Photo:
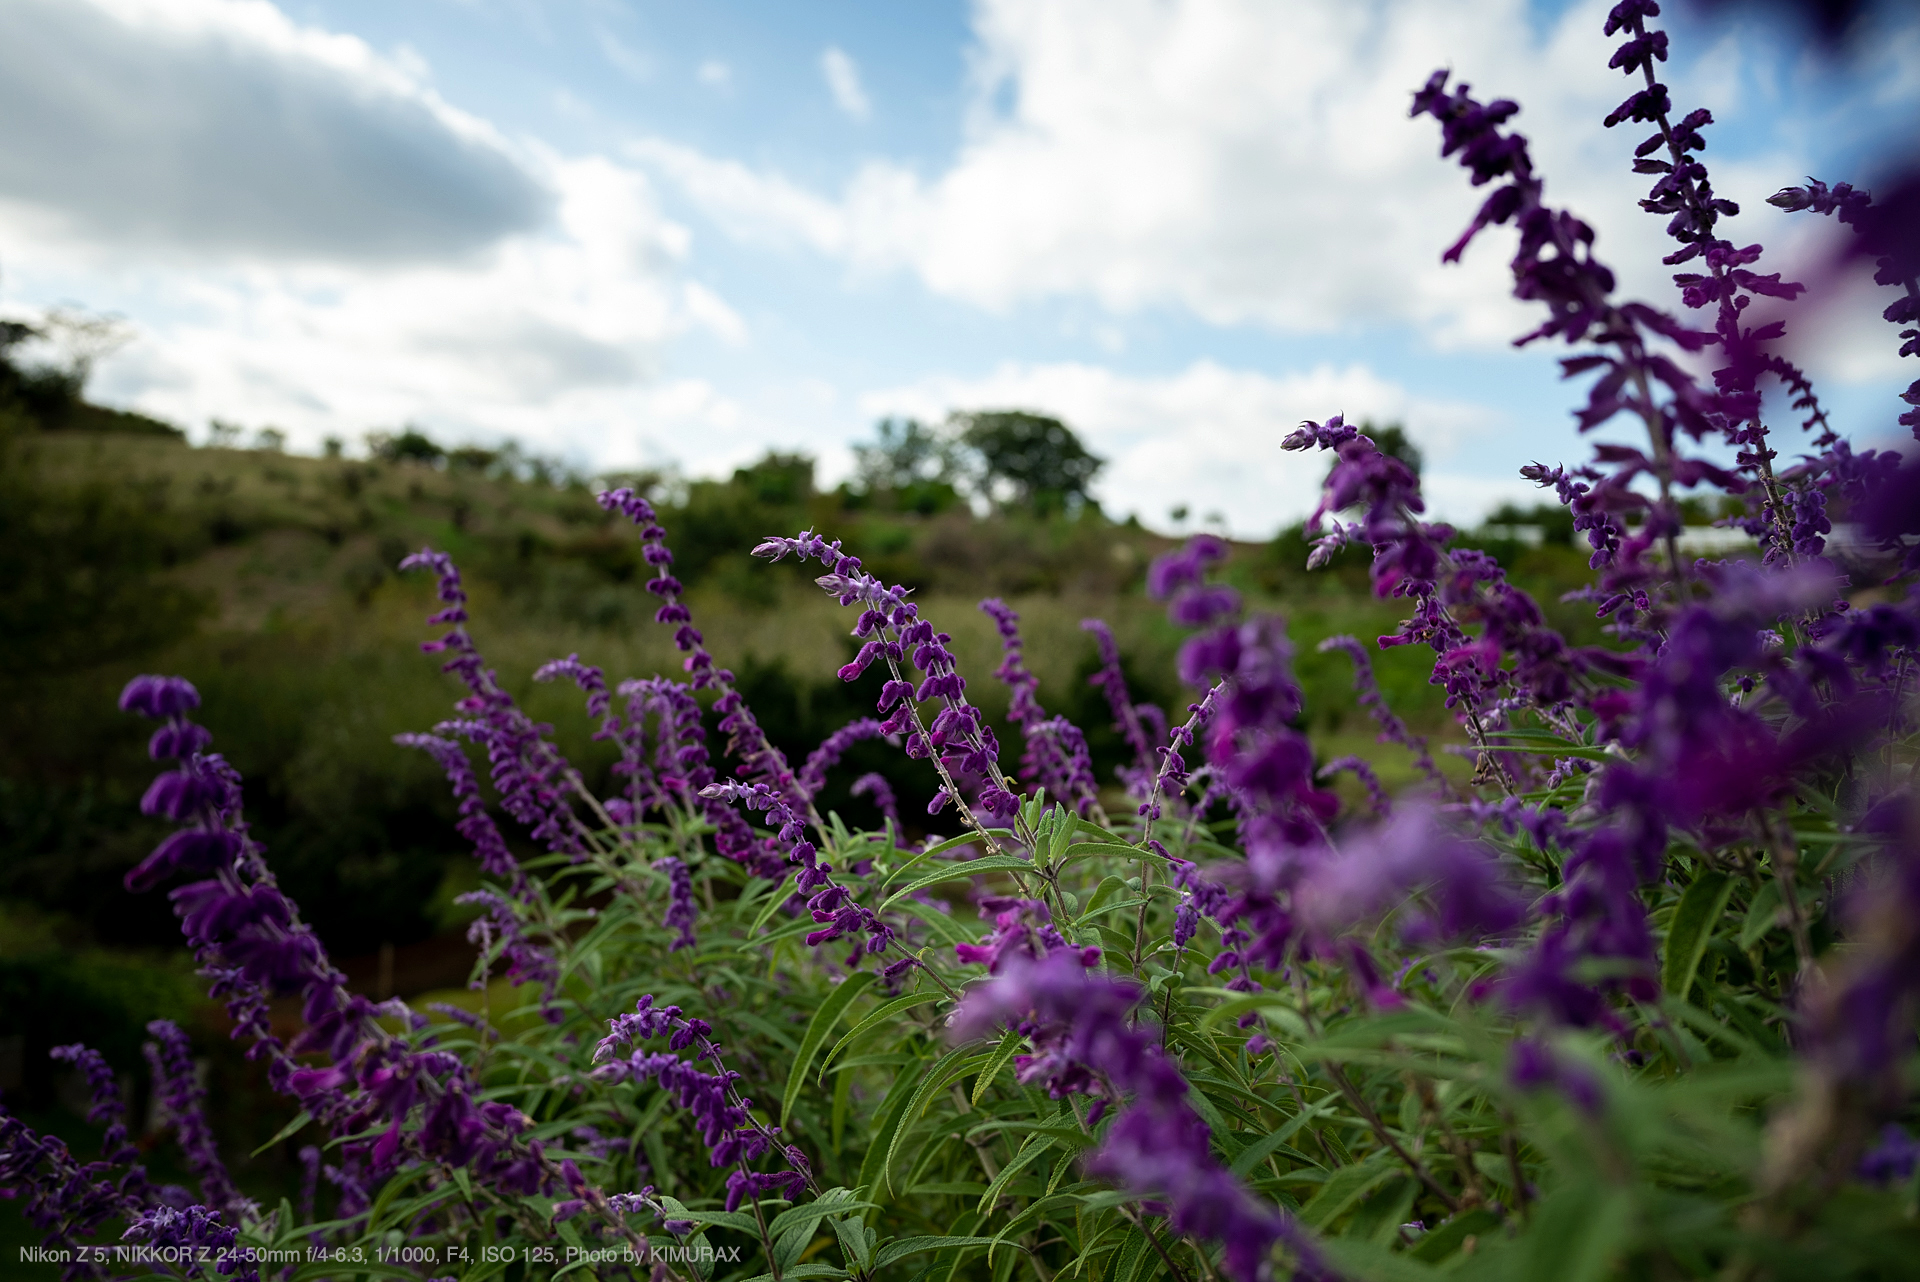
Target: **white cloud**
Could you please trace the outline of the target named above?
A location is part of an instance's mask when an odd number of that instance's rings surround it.
[[[687,248],[685,231],[661,216],[645,176],[602,159],[551,161],[547,178],[559,195],[558,225],[539,234],[508,238],[477,265],[420,265],[382,270],[285,265],[183,278],[160,274],[135,277],[128,286],[163,300],[170,315],[103,367],[97,387],[104,396],[192,426],[214,416],[287,428],[297,446],[313,447],[323,435],[416,421],[451,436],[494,437],[506,433],[604,465],[636,458],[644,431],[656,448],[692,461],[732,447],[739,411],[709,387],[683,381],[655,387],[661,346],[689,330],[705,329],[728,341],[744,341],[746,327],[722,298],[696,283],[675,281]],[[36,270],[29,283],[54,281]]]
[[[852,57],[837,47],[830,46],[821,54],[821,70],[838,108],[855,121],[866,121],[871,113],[871,104],[862,85],[857,64]]]
[[[1073,427],[1093,451],[1108,460],[1094,487],[1097,497],[1114,514],[1134,512],[1150,524],[1164,525],[1170,508],[1184,503],[1197,512],[1221,511],[1236,535],[1266,535],[1313,509],[1326,468],[1325,458],[1282,451],[1278,442],[1304,419],[1344,412],[1350,420],[1416,421],[1429,454],[1428,492],[1437,512],[1477,519],[1490,500],[1527,491],[1525,483],[1476,480],[1467,453],[1495,417],[1481,407],[1419,398],[1361,365],[1322,366],[1303,373],[1275,376],[1198,361],[1172,376],[1140,376],[1090,364],[1007,364],[982,378],[933,378],[864,394],[857,402],[868,418],[903,414],[937,422],[949,410],[1021,408],[1056,415]]]
[[[11,123],[0,156],[0,219],[44,239],[227,260],[245,256],[362,262],[453,260],[547,220],[553,195],[488,125],[449,106],[423,84],[418,56],[381,57],[360,39],[296,25],[263,0],[11,0],[0,7],[0,116]]]
[[[94,394],[197,429],[213,416],[287,430],[295,447],[314,448],[322,438],[415,421],[451,439],[515,437],[606,466],[669,454],[695,464],[744,452],[763,435],[731,398],[704,381],[663,378],[660,354],[677,338],[699,330],[741,344],[748,328],[726,299],[685,275],[689,233],[663,215],[644,172],[602,157],[559,158],[533,143],[505,144],[491,127],[439,102],[409,73],[356,39],[294,24],[269,5],[238,0],[96,0],[68,4],[0,3],[0,116],[37,122],[0,149],[0,256],[10,312],[71,298],[131,316],[140,337],[98,368]]]
[[[701,84],[724,91],[732,86],[732,70],[728,64],[719,60],[709,59],[699,65],[696,75]]]
[[[1515,97],[1550,193],[1601,229],[1600,252],[1635,294],[1670,297],[1660,266],[1662,222],[1637,209],[1638,184],[1627,175],[1635,130],[1604,131],[1598,121],[1632,87],[1607,65],[1610,43],[1600,35],[1607,0],[1583,0],[1549,20],[1523,0],[1421,0],[1275,5],[1259,0],[981,0],[975,7],[975,92],[966,139],[948,168],[929,177],[893,161],[868,162],[834,195],[812,191],[775,174],[655,139],[637,144],[631,153],[685,189],[701,209],[738,235],[799,243],[869,270],[906,268],[938,294],[997,310],[1052,296],[1091,297],[1115,312],[1174,306],[1218,325],[1253,323],[1289,331],[1339,331],[1366,324],[1415,324],[1435,343],[1498,346],[1534,322],[1508,295],[1509,230],[1497,230],[1457,268],[1438,260],[1485,193],[1439,153],[1437,125],[1408,119],[1409,94],[1438,66],[1450,67],[1485,97]],[[1796,157],[1715,167],[1721,188],[1756,199],[1799,170]],[[1708,88],[1728,86],[1723,56],[1707,58],[1698,78]],[[1676,96],[1693,102],[1684,76]]]

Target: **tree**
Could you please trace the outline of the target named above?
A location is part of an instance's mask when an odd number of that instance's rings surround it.
[[[952,436],[913,419],[886,418],[877,423],[878,442],[855,446],[856,473],[851,490],[860,497],[896,510],[917,512],[929,515],[953,506],[960,500],[957,484],[964,472],[961,446]]]
[[[437,467],[446,461],[448,451],[416,427],[410,425],[397,435],[383,432],[369,433],[366,438],[370,456],[385,462],[413,461]]]
[[[791,507],[804,504],[814,493],[814,459],[804,454],[772,451],[750,466],[736,469],[731,484],[747,493],[755,503],[770,507]]]
[[[969,412],[952,416],[961,441],[979,456],[981,472],[980,490],[990,499],[998,499],[1002,483],[1011,491],[1012,501],[1043,513],[1060,510],[1075,513],[1089,501],[1088,486],[1105,461],[1089,452],[1071,429],[1058,419],[1021,410]]]

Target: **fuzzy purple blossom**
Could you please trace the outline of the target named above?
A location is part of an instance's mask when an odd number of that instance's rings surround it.
[[[709,1151],[710,1165],[739,1167],[728,1176],[726,1210],[735,1211],[742,1202],[775,1190],[790,1194],[805,1184],[805,1175],[795,1170],[771,1173],[750,1172],[746,1167],[772,1151],[792,1164],[798,1153],[776,1144],[777,1131],[753,1120],[752,1101],[738,1094],[739,1073],[724,1068],[719,1047],[710,1040],[711,1027],[703,1020],[685,1017],[678,1006],[656,1007],[651,993],[637,1000],[635,1011],[609,1020],[610,1034],[595,1047],[593,1077],[604,1082],[652,1079],[691,1115]],[[667,1052],[646,1052],[636,1044],[664,1035],[669,1039]],[[696,1066],[700,1060],[711,1060],[717,1071],[709,1074]],[[680,1058],[678,1051],[694,1049],[694,1062]]]
[[[482,956],[490,960],[497,956],[507,962],[506,978],[516,986],[533,982],[541,987],[542,1015],[551,1023],[559,1023],[563,1015],[555,1001],[560,978],[558,967],[550,951],[529,938],[522,920],[513,903],[489,888],[458,895],[455,902],[465,905],[477,905],[485,911],[470,924],[467,939],[478,947]],[[476,976],[475,987],[485,982]]]
[[[1337,635],[1325,639],[1316,647],[1321,654],[1336,650],[1347,655],[1354,667],[1353,685],[1357,699],[1374,719],[1379,729],[1378,742],[1399,744],[1413,755],[1416,766],[1445,795],[1451,795],[1451,785],[1440,772],[1431,754],[1425,737],[1413,733],[1387,703],[1378,683],[1370,657],[1361,643],[1351,636]]]
[[[850,892],[832,879],[833,865],[818,859],[818,849],[806,836],[806,824],[780,796],[765,785],[726,782],[710,785],[702,795],[743,804],[748,810],[765,812],[767,825],[777,829],[777,842],[788,849],[791,862],[801,865],[794,884],[797,894],[807,896],[806,904],[819,928],[805,936],[809,948],[854,933],[866,933],[864,952],[874,955],[885,951],[895,934],[873,911],[855,900]]]
[[[533,893],[524,873],[505,841],[481,797],[478,782],[464,751],[456,741],[429,734],[403,733],[393,737],[397,745],[422,749],[430,754],[446,774],[458,805],[457,832],[473,845],[475,857],[484,873],[507,884],[515,898],[525,901]]]
[[[888,733],[877,719],[862,717],[854,720],[830,734],[807,758],[797,776],[799,785],[809,797],[816,795],[824,785],[827,772],[837,765],[848,749],[858,742],[884,736]]]
[[[968,964],[985,964],[990,974],[999,974],[1011,956],[1037,960],[1059,951],[1074,952],[1083,966],[1091,967],[1097,963],[1101,950],[1096,947],[1075,947],[1061,935],[1046,904],[1042,901],[1001,896],[985,896],[978,901],[982,914],[993,914],[993,928],[980,944],[959,943],[954,946],[959,961]]]
[[[719,718],[719,729],[727,736],[729,753],[739,762],[738,771],[743,778],[763,783],[786,796],[795,805],[808,806],[784,754],[772,744],[735,686],[733,672],[716,665],[699,631],[692,626],[692,614],[682,599],[683,586],[669,571],[674,558],[652,504],[629,488],[617,488],[598,495],[597,500],[606,511],[619,513],[640,528],[643,558],[654,572],[646,588],[663,603],[654,616],[657,622],[675,626],[674,643],[686,656],[682,666],[691,676],[694,690],[714,689],[719,694],[712,708]],[[735,852],[729,857],[744,858],[746,852]]]
[[[770,537],[753,549],[754,555],[777,561],[788,555],[816,560],[830,571],[815,582],[844,606],[861,605],[863,609],[852,634],[863,643],[855,658],[837,672],[842,681],[855,680],[876,662],[884,662],[892,679],[884,682],[877,710],[888,715],[883,731],[904,736],[907,756],[935,760],[943,778],[941,797],[956,802],[969,825],[984,831],[963,797],[956,795],[955,772],[986,779],[977,799],[978,807],[994,817],[1011,817],[1018,804],[1010,783],[998,766],[998,742],[980,710],[966,701],[964,680],[948,647],[952,636],[935,630],[899,585],[888,586],[862,569],[860,560],[846,553],[839,544],[804,530],[796,538]],[[918,705],[931,702],[937,710],[929,723],[922,722]],[[918,685],[906,679],[909,665],[923,674]]]
[[[248,1253],[235,1250],[239,1234],[236,1226],[223,1222],[220,1211],[195,1204],[182,1210],[164,1206],[148,1209],[122,1235],[123,1240],[138,1243],[161,1252],[179,1252],[186,1261],[186,1277],[207,1277],[200,1261],[215,1261],[214,1274],[241,1282],[259,1282],[259,1268]]]
[[[1038,698],[1039,679],[1026,666],[1018,614],[997,597],[981,600],[979,608],[993,619],[1002,640],[1003,658],[994,675],[1010,689],[1009,719],[1021,728],[1024,744],[1019,777],[1065,801],[1084,817],[1097,803],[1098,789],[1083,732],[1063,717],[1048,717]]]
[[[577,772],[550,741],[551,727],[533,722],[501,686],[494,670],[487,667],[465,626],[467,596],[459,572],[447,554],[426,548],[403,559],[400,569],[427,568],[437,575],[437,593],[445,608],[430,616],[428,623],[450,627],[442,637],[420,644],[424,652],[449,654],[441,669],[459,676],[469,693],[455,704],[462,717],[435,728],[441,733],[455,732],[483,746],[488,754],[492,778],[503,808],[551,850],[576,853],[583,849],[584,829],[571,807],[571,798],[586,793]]]
[[[697,941],[693,928],[698,919],[698,911],[694,896],[691,875],[684,862],[671,855],[656,861],[655,869],[666,873],[669,880],[669,907],[663,918],[663,925],[677,933],[668,951],[675,951],[695,945]]]
[[[186,1035],[171,1021],[157,1020],[147,1024],[147,1031],[156,1039],[143,1047],[153,1074],[154,1090],[167,1124],[172,1127],[188,1170],[199,1181],[203,1203],[237,1221],[258,1213],[256,1208],[238,1192],[218,1152],[217,1143],[205,1112],[205,1095]]]
[[[1209,1129],[1187,1101],[1190,1087],[1151,1031],[1131,1023],[1129,1016],[1144,994],[1132,984],[1089,974],[1081,957],[1063,949],[1036,960],[1024,952],[1011,952],[997,975],[969,990],[950,1025],[953,1038],[964,1041],[1010,1026],[1028,1039],[1034,1053],[1015,1057],[1020,1081],[1042,1084],[1054,1098],[1081,1093],[1095,1098],[1091,1123],[1113,1106],[1121,1109],[1102,1141],[1086,1158],[1086,1171],[1135,1196],[1162,1204],[1173,1230],[1219,1243],[1226,1274],[1240,1282],[1268,1277],[1273,1247],[1284,1242],[1294,1254],[1294,1278],[1332,1279],[1308,1235],[1285,1212],[1254,1197],[1211,1153]]]
[[[886,820],[895,826],[899,825],[899,814],[896,799],[891,785],[884,776],[876,772],[869,772],[858,777],[851,786],[850,790],[853,796],[868,796]]]
[[[1142,709],[1134,704],[1122,667],[1118,646],[1109,626],[1099,618],[1082,620],[1081,628],[1095,637],[1100,659],[1099,669],[1088,679],[1088,683],[1100,689],[1106,698],[1114,717],[1114,724],[1135,756],[1133,763],[1119,772],[1131,792],[1143,798],[1149,791],[1154,770],[1157,745],[1150,737],[1143,721]],[[1192,599],[1192,593],[1183,593],[1174,603],[1174,611]],[[1188,620],[1176,618],[1176,622],[1211,623],[1214,615]],[[1238,598],[1235,594],[1230,612],[1237,612]]]

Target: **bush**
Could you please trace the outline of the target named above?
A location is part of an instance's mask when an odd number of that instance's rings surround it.
[[[485,885],[468,897],[483,955],[470,1001],[417,1010],[352,994],[244,825],[239,779],[191,717],[201,695],[180,677],[135,677],[121,707],[157,721],[152,755],[170,760],[142,807],[178,826],[126,878],[139,894],[164,886],[241,1040],[280,1093],[309,1178],[299,1201],[263,1209],[227,1176],[178,1029],[156,1020],[150,1063],[198,1195],[149,1189],[120,1117],[113,1063],[80,1046],[59,1051],[91,1077],[106,1152],[89,1167],[18,1119],[0,1119],[0,1177],[59,1252],[93,1241],[213,1251],[233,1274],[543,1275],[570,1266],[685,1278],[1266,1278],[1901,1278],[1919,1256],[1916,1005],[1920,1005],[1920,801],[1914,794],[1920,464],[1817,435],[1810,462],[1777,469],[1757,387],[1779,377],[1810,404],[1804,377],[1738,320],[1751,296],[1798,294],[1719,235],[1726,216],[1697,158],[1704,114],[1673,120],[1663,87],[1640,89],[1610,118],[1657,125],[1640,154],[1708,331],[1613,295],[1585,228],[1542,198],[1509,104],[1481,105],[1438,73],[1414,98],[1489,197],[1474,225],[1517,224],[1516,292],[1548,308],[1543,337],[1578,345],[1568,375],[1595,375],[1582,424],[1637,417],[1650,448],[1601,447],[1589,465],[1524,469],[1562,502],[1590,553],[1594,638],[1567,637],[1491,557],[1423,519],[1416,471],[1339,417],[1302,426],[1284,444],[1332,455],[1321,514],[1281,544],[1407,608],[1381,648],[1433,654],[1430,679],[1462,726],[1467,770],[1448,770],[1382,694],[1367,644],[1331,636],[1300,666],[1351,665],[1362,705],[1423,781],[1394,797],[1362,756],[1318,759],[1285,625],[1221,580],[1228,547],[1204,535],[1155,562],[1146,583],[1184,633],[1174,708],[1138,698],[1116,647],[1100,638],[1102,712],[1072,720],[1042,707],[1014,611],[992,599],[1016,768],[957,667],[953,637],[840,543],[811,533],[759,540],[754,556],[793,561],[852,614],[857,648],[837,674],[866,703],[798,766],[769,739],[769,721],[802,716],[778,669],[722,670],[695,625],[658,510],[628,488],[599,499],[634,525],[645,584],[690,676],[618,683],[572,656],[534,674],[578,688],[610,781],[572,764],[479,654],[461,576],[443,552],[407,558],[437,576],[436,652],[466,688],[453,721],[399,738],[446,772]],[[1684,488],[1739,494],[1758,560],[1684,563],[1677,553]],[[1907,250],[1860,192],[1813,183],[1774,201],[1844,215],[1897,286]],[[891,782],[858,757],[886,744],[921,766],[940,833],[909,841]],[[1607,20],[1628,75],[1648,74],[1665,44],[1631,0]],[[1826,560],[1829,504],[1855,523],[1851,586]],[[1665,354],[1676,345],[1717,364],[1711,391]],[[1731,470],[1694,452],[1702,439],[1739,447]],[[860,770],[835,809],[826,780]],[[1920,319],[1913,285],[1892,318]]]

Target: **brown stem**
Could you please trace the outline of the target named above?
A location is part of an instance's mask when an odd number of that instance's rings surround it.
[[[1459,1200],[1441,1184],[1422,1163],[1394,1138],[1377,1113],[1354,1086],[1341,1067],[1334,1065],[1329,1067],[1329,1073],[1342,1093],[1360,1114],[1375,1134],[1448,1209],[1449,1214],[1457,1213],[1461,1207]]]

